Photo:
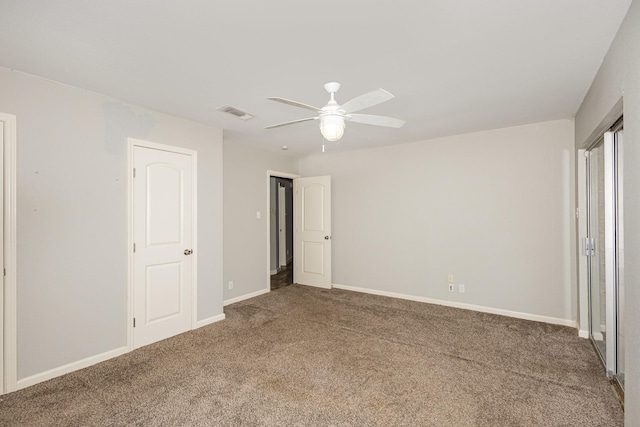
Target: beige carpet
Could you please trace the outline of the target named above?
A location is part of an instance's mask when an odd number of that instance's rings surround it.
[[[225,308],[228,319],[6,396],[0,404],[0,425],[5,426],[152,426],[470,426],[622,426],[624,415],[589,342],[577,337],[574,329],[461,310],[337,290],[322,290],[294,285]]]

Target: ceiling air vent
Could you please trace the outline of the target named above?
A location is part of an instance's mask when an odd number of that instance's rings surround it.
[[[232,106],[227,105],[219,108],[217,110],[234,116],[245,121],[253,118],[254,116],[244,111],[238,109]]]

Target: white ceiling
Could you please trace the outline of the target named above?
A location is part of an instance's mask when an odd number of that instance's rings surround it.
[[[263,126],[310,116],[308,111],[265,100],[272,95],[322,107],[329,98],[322,85],[332,80],[343,83],[337,98],[339,104],[381,86],[395,95],[396,99],[361,112],[406,118],[407,124],[399,130],[348,123],[343,140],[326,145],[331,151],[393,144],[500,127],[574,117],[630,5],[631,0],[348,0],[303,1],[299,0],[242,1],[74,0],[56,1],[0,0],[0,65],[111,96],[153,109],[224,128],[225,140],[248,144],[275,151],[288,144],[288,154],[299,155],[319,151],[322,142],[316,121],[265,131]],[[226,103],[257,116],[246,122],[215,110]]]

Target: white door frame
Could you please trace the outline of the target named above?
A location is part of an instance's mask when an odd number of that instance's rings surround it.
[[[3,362],[0,366],[4,374],[0,376],[3,380],[0,384],[0,395],[17,390],[17,334],[16,259],[16,179],[17,163],[16,158],[17,136],[17,120],[15,115],[0,113],[0,120],[3,124],[4,132],[3,172],[4,178],[4,219],[3,223],[4,253],[4,267],[6,271],[4,278],[4,297],[3,316],[4,328],[0,332],[0,350],[3,346]]]
[[[301,177],[298,175],[289,173],[267,170],[266,175],[266,192],[267,208],[266,212],[270,215],[271,209],[270,190],[271,192],[270,181],[271,177],[287,178],[292,180]],[[271,247],[270,224],[270,220],[266,222],[267,247],[266,256],[266,292],[271,292],[271,283],[270,279],[271,273]]]
[[[615,343],[617,338],[617,328],[615,308],[616,271],[615,258],[615,206],[614,161],[614,133],[609,131],[604,133],[604,186],[605,208],[605,285],[606,291],[605,298],[606,312],[605,316],[606,332],[606,366],[608,374],[613,375],[616,373]]]
[[[133,200],[133,194],[134,178],[133,173],[134,147],[140,147],[161,150],[176,153],[190,155],[192,159],[193,170],[192,174],[193,182],[193,244],[192,242],[193,253],[192,313],[191,326],[191,331],[197,327],[197,261],[198,257],[197,238],[197,201],[198,197],[197,188],[197,151],[133,138],[128,138],[129,149],[128,160],[128,183],[127,187],[128,195],[128,268],[127,293],[128,297],[126,326],[127,334],[127,347],[130,352],[134,349],[133,336],[134,299],[133,294],[134,290],[133,283],[134,266],[133,251],[134,238],[133,233],[133,223],[134,219],[133,210],[134,205]]]

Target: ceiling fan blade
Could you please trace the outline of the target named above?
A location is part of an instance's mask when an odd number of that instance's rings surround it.
[[[308,109],[317,112],[321,111],[319,110],[321,109],[307,104],[306,104],[295,101],[282,98],[278,97],[269,97],[268,100],[270,100],[286,104],[297,107]]]
[[[310,118],[307,118],[291,121],[281,123],[268,126],[263,129],[271,129],[283,126],[285,126],[302,122],[314,120],[316,120],[320,117],[314,117]]]
[[[403,120],[391,117],[374,115],[362,114],[351,114],[345,117],[350,121],[359,123],[380,126],[398,128],[402,127],[405,123],[405,120]]]
[[[348,114],[354,112],[376,105],[394,98],[392,94],[383,89],[379,89],[372,91],[354,98],[344,104],[340,108]]]

